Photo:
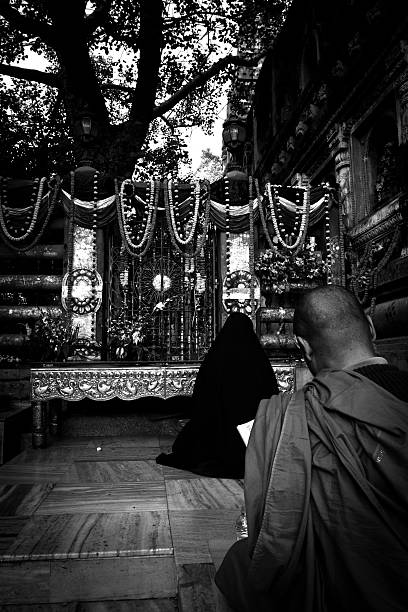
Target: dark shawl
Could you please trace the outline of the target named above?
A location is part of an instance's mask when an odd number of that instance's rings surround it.
[[[200,367],[194,386],[191,419],[179,434],[172,447],[172,453],[168,455],[162,454],[156,459],[158,463],[169,465],[207,476],[231,478],[242,478],[244,474],[245,456],[245,446],[236,428],[237,425],[254,419],[260,400],[278,392],[278,385],[273,370],[253,328],[251,320],[245,314],[231,313],[210,348]]]
[[[408,405],[356,371],[324,371],[290,400],[285,395],[261,402],[248,445],[245,479],[245,492],[249,539],[240,541],[229,550],[215,581],[236,610],[250,611],[345,612],[407,612],[408,601]]]

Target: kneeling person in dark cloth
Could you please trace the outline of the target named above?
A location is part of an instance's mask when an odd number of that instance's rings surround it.
[[[290,398],[285,394],[261,401],[247,448],[245,478],[245,497],[249,537],[234,544],[228,552],[215,578],[216,583],[233,610],[241,612],[350,612],[407,612],[408,604],[408,374],[388,365],[386,360],[376,356],[373,347],[374,328],[353,295],[341,287],[329,286],[306,292],[300,299],[294,314],[294,330],[305,359],[315,378]]]
[[[243,478],[244,472],[246,448],[236,426],[254,419],[260,400],[278,392],[278,386],[274,372],[253,328],[250,318],[242,313],[231,313],[211,346],[200,367],[193,390],[191,419],[184,427],[173,444],[172,453],[159,455],[156,460],[160,464],[171,466],[207,476],[231,478]]]

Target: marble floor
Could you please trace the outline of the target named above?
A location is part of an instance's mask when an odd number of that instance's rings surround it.
[[[174,436],[142,433],[134,436],[98,436],[55,439],[47,449],[27,449],[0,468],[0,612],[16,611],[55,612],[59,610],[93,612],[170,612],[221,611],[213,584],[214,571],[229,547],[236,539],[235,524],[243,503],[242,481],[207,478],[156,464],[155,456],[171,447]]]

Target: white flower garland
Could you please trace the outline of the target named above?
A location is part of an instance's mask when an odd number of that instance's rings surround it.
[[[183,239],[179,232],[178,233],[177,224],[175,218],[175,208],[173,198],[173,180],[170,178],[167,182],[165,187],[167,190],[167,194],[166,205],[168,206],[170,215],[171,228],[174,238],[180,245],[185,246],[192,242],[196,230],[198,218],[200,199],[200,186],[198,180],[194,184],[194,209],[192,221],[185,222],[187,227],[190,222],[191,224],[189,234]]]
[[[275,208],[277,208],[278,204],[277,190],[282,186],[278,185],[272,185],[268,182],[266,185],[266,189],[270,207],[272,221],[276,236],[281,245],[285,248],[294,251],[302,248],[307,233],[310,209],[310,200],[308,190],[304,187],[303,204],[300,213],[301,217],[299,231],[294,243],[290,244],[284,240],[276,216]],[[298,207],[296,208],[296,215],[298,211]],[[297,224],[295,221],[295,227]]]
[[[328,285],[332,283],[333,278],[332,263],[333,265],[332,249],[331,240],[330,225],[329,202],[330,197],[328,192],[326,192],[325,196],[325,228],[326,250],[327,276],[327,283]]]
[[[169,191],[166,185],[164,189],[165,208],[170,237],[172,244],[178,252],[188,259],[193,259],[200,253],[202,249],[207,236],[209,221],[211,203],[209,193],[208,182],[206,182],[208,191],[206,201],[203,222],[202,235],[198,238],[196,247],[194,251],[190,253],[182,249],[180,244],[177,242],[174,231],[173,222],[171,218],[169,198]]]
[[[250,315],[253,322],[255,322],[255,273],[254,250],[255,247],[254,242],[254,223],[253,200],[253,179],[251,175],[249,178],[249,229],[250,236],[249,241],[249,261],[250,283],[250,303],[251,311]]]
[[[115,178],[115,191],[117,204],[119,227],[123,243],[126,249],[131,256],[144,256],[150,247],[154,231],[156,220],[159,189],[153,177],[150,182],[148,209],[147,214],[143,214],[146,221],[141,239],[136,242],[133,241],[126,217],[126,213],[129,207],[123,202],[126,197],[125,191],[126,185],[133,185],[132,180],[126,179],[123,181],[119,191],[118,182]]]
[[[60,179],[58,175],[52,174],[48,183],[49,190],[53,190],[50,203],[49,201],[50,193],[43,197],[48,197],[48,209],[44,220],[41,227],[38,229],[37,233],[31,242],[27,244],[21,245],[19,238],[13,236],[12,239],[7,236],[7,232],[5,232],[4,239],[8,247],[18,252],[26,252],[33,248],[40,240],[54,210],[58,195],[60,192]],[[4,233],[5,225],[5,221],[3,218],[3,212],[1,204],[0,207],[0,225]],[[3,185],[3,199],[7,200],[7,193]],[[29,229],[26,233],[26,237],[29,237],[30,231]],[[42,195],[39,202],[43,199]],[[35,222],[32,227],[35,228]],[[3,219],[3,223],[1,223],[1,219]]]
[[[20,242],[26,240],[30,235],[35,227],[41,203],[46,178],[42,177],[40,180],[35,204],[30,205],[29,208],[34,207],[30,224],[27,230],[19,236],[13,236],[8,230],[4,214],[4,209],[7,205],[5,201],[7,197],[7,189],[4,185],[4,178],[1,179],[2,186],[1,190],[0,215],[0,224],[6,238],[12,242]],[[34,197],[34,192],[35,188],[38,183],[38,179],[35,179],[33,191],[33,199]]]

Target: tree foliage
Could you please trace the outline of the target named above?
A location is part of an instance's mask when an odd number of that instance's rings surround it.
[[[5,164],[21,163],[29,173],[53,159],[64,165],[84,157],[91,157],[97,167],[122,175],[130,175],[137,160],[141,158],[154,164],[167,141],[172,151],[167,160],[173,165],[186,156],[182,141],[183,128],[199,125],[210,132],[220,99],[220,89],[235,73],[239,66],[256,66],[271,43],[282,22],[289,0],[0,0],[0,73],[13,80],[3,82],[0,89],[3,151],[0,161]],[[48,61],[46,70],[31,70],[18,66],[29,51],[33,51]],[[84,139],[81,122],[85,116],[92,119],[91,135]],[[150,146],[156,138],[156,146]]]
[[[200,164],[194,174],[195,178],[203,180],[205,179],[212,183],[221,178],[223,174],[223,165],[221,157],[220,157],[215,154],[208,148],[202,151]]]

